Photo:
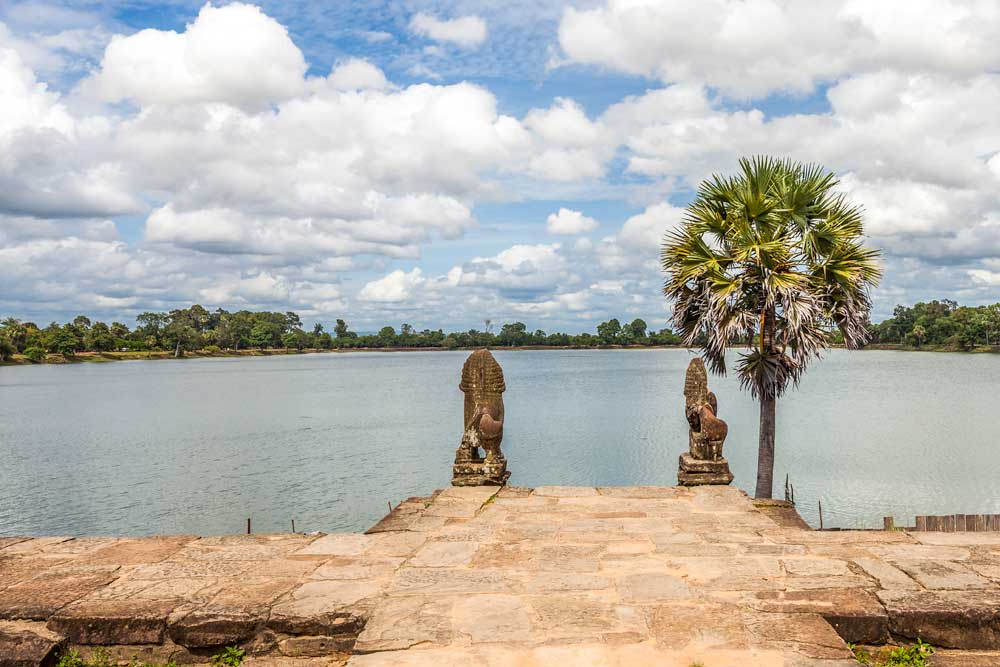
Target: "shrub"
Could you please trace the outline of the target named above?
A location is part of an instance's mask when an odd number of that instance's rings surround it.
[[[44,360],[47,356],[47,352],[42,348],[35,346],[25,348],[24,354],[31,362],[38,363]]]

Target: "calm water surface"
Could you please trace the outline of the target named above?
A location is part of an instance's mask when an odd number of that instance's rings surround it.
[[[465,352],[335,354],[0,368],[0,534],[139,535],[157,533],[235,534],[252,515],[255,532],[287,531],[294,517],[298,530],[363,530],[378,520],[392,503],[448,485],[452,456],[462,432],[462,395],[457,386]],[[802,514],[815,525],[817,500],[822,500],[827,525],[856,527],[880,525],[883,514],[909,520],[916,514],[1000,512],[1000,403],[997,396],[1000,356],[836,350],[812,367],[800,387],[778,402],[776,496],[790,473]],[[495,352],[507,378],[504,448],[516,486],[675,484],[677,456],[688,446],[682,394],[683,372],[692,354],[684,350]],[[754,490],[758,408],[731,377],[709,379],[731,431],[725,449],[739,487]]]

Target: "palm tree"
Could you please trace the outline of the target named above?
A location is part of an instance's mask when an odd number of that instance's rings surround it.
[[[665,236],[661,262],[667,277],[664,294],[674,302],[673,322],[688,345],[700,347],[711,370],[720,376],[726,373],[725,352],[730,345],[745,345],[748,349],[735,365],[741,384],[760,404],[760,427],[756,497],[772,498],[776,401],[791,383],[798,383],[809,362],[829,346],[830,328],[839,327],[847,348],[859,347],[868,339],[869,291],[880,280],[879,252],[863,246],[862,210],[834,191],[839,180],[823,167],[767,157],[739,160],[740,173],[729,177],[716,175],[702,183],[679,228]]]
[[[922,341],[926,336],[926,329],[922,325],[918,324],[914,326],[914,327],[911,333],[916,342],[916,346],[919,348],[921,345]]]

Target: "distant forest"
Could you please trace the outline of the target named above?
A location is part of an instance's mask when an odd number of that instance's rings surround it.
[[[657,332],[649,331],[645,321],[637,318],[623,326],[616,318],[598,325],[596,333],[570,334],[528,330],[523,322],[505,323],[494,333],[490,321],[484,322],[484,329],[447,333],[440,329],[419,331],[405,322],[398,330],[388,325],[375,334],[358,334],[342,319],[337,319],[332,333],[318,323],[307,331],[296,313],[208,310],[198,304],[188,308],[162,313],[148,312],[138,315],[133,329],[120,322],[108,324],[81,315],[62,325],[54,322],[41,329],[34,323],[8,318],[0,322],[0,359],[21,353],[31,359],[43,359],[48,352],[69,355],[84,352],[171,350],[179,352],[199,350],[210,351],[283,348],[288,349],[416,348],[467,348],[489,346],[569,346],[592,347],[602,345],[674,345],[682,340],[667,328]]]
[[[495,333],[491,321],[485,321],[483,329],[446,333],[442,329],[418,331],[406,322],[398,330],[388,325],[375,334],[357,334],[340,318],[330,333],[319,322],[307,331],[296,313],[208,310],[199,305],[164,313],[146,312],[139,315],[133,328],[119,322],[108,324],[81,315],[62,325],[54,322],[43,328],[10,317],[0,321],[0,361],[20,353],[32,360],[43,360],[48,353],[72,355],[82,352],[169,350],[174,352],[261,349],[444,348],[547,346],[556,347],[639,346],[681,345],[683,341],[669,329],[650,331],[645,321],[637,318],[623,325],[617,318],[598,324],[595,333],[568,334],[529,330],[523,322],[504,323]],[[934,301],[909,307],[897,306],[891,318],[871,326],[871,344],[965,350],[1000,344],[1000,304],[965,308],[950,300]],[[831,343],[840,343],[837,333],[831,333]]]

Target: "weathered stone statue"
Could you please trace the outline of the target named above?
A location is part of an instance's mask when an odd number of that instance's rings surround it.
[[[503,485],[511,475],[500,447],[503,435],[504,407],[502,395],[506,387],[501,367],[489,351],[482,349],[472,353],[463,366],[460,388],[464,393],[464,433],[454,461],[452,485],[457,486]]]
[[[684,392],[685,400],[685,414],[689,427],[689,452],[680,455],[678,478],[679,484],[687,486],[702,485],[729,485],[733,479],[727,461],[722,455],[723,444],[728,432],[728,425],[717,417],[718,409],[716,396],[708,390],[707,373],[702,358],[698,357],[691,361],[686,372]]]

